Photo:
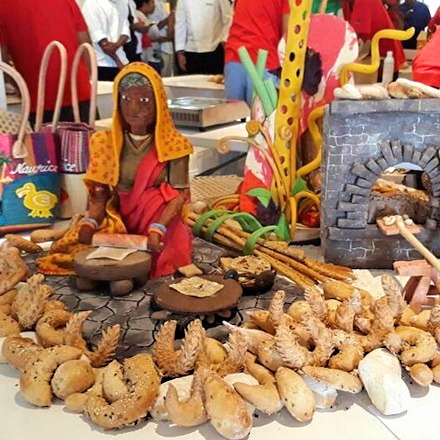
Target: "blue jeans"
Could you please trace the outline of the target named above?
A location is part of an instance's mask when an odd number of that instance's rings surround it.
[[[247,102],[250,107],[252,105],[253,91],[253,84],[244,67],[240,62],[227,62],[224,70],[225,76],[225,95],[226,99],[232,99],[243,100]],[[271,74],[266,70],[264,79],[271,78],[274,80],[274,84],[278,87],[279,81],[277,77]]]

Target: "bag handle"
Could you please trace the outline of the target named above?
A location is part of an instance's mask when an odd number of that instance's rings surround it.
[[[38,93],[36,116],[35,131],[37,132],[41,130],[44,110],[45,90],[45,86],[48,66],[51,58],[52,53],[54,48],[57,48],[60,55],[60,60],[61,64],[57,95],[54,112],[52,123],[51,132],[54,133],[58,124],[60,116],[63,98],[67,72],[67,52],[63,44],[58,41],[52,41],[46,48],[42,58],[39,74]]]
[[[4,62],[0,62],[0,70],[7,74],[13,78],[19,89],[21,97],[21,120],[17,140],[13,143],[12,154],[13,158],[25,158],[28,154],[24,139],[27,129],[28,120],[30,112],[30,97],[28,88],[22,76],[18,71],[8,64]]]
[[[93,129],[95,128],[96,110],[98,75],[98,71],[96,54],[93,46],[88,43],[83,43],[78,48],[75,55],[72,66],[71,79],[71,89],[73,113],[75,122],[80,122],[80,118],[77,83],[77,75],[80,61],[83,54],[87,52],[89,58],[90,64],[91,97],[90,101],[89,118],[89,126]]]

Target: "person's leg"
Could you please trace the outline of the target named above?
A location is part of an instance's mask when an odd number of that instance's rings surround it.
[[[45,124],[51,123],[53,119],[54,111],[50,110],[44,110],[42,119],[42,123]],[[30,113],[28,120],[32,128],[34,129],[36,121],[36,112],[32,112],[34,113]]]
[[[83,101],[79,103],[80,120],[87,123],[89,122],[90,106],[90,101]],[[97,120],[100,118],[98,108],[96,108],[95,120],[96,119]]]
[[[195,52],[185,52],[186,62],[186,72],[183,73],[186,74],[197,74],[202,73],[200,70],[200,54],[199,54]]]
[[[163,61],[163,65],[161,71],[162,78],[163,77],[168,77],[172,76],[173,72],[173,66],[174,54],[172,54],[161,52],[161,56]]]
[[[222,44],[219,44],[215,51],[209,53],[203,54],[203,69],[204,73],[216,75],[215,74],[224,74],[224,49]]]
[[[225,95],[226,99],[234,99],[247,101],[246,96],[246,88],[247,75],[245,70],[241,63],[235,62],[227,62],[224,69],[225,77]]]
[[[159,75],[161,74],[161,66],[159,62],[148,61],[150,62],[147,63],[156,70]]]
[[[114,81],[115,77],[119,73],[119,69],[116,67],[104,67],[98,66],[98,80],[101,81]]]

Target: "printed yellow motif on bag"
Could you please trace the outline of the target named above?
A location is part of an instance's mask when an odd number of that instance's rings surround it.
[[[15,191],[16,195],[20,198],[24,198],[23,205],[32,212],[28,215],[33,218],[37,217],[44,218],[53,217],[51,210],[57,205],[57,196],[49,191],[43,190],[38,190],[34,184],[29,182],[19,188]]]

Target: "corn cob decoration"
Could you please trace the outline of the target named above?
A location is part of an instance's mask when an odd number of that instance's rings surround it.
[[[309,122],[315,127],[314,138],[319,150],[316,159],[310,164],[297,170],[297,143],[301,110],[301,91],[303,80],[308,36],[312,5],[312,0],[292,0],[286,45],[286,54],[283,68],[278,103],[273,96],[273,91],[268,87],[271,81],[262,81],[261,76],[264,70],[263,65],[266,54],[261,50],[256,66],[254,66],[245,48],[240,48],[239,52],[242,62],[252,79],[255,89],[261,100],[266,116],[269,117],[276,105],[274,143],[265,127],[253,119],[247,124],[248,138],[229,137],[221,140],[218,146],[218,151],[224,153],[229,151],[229,140],[237,140],[245,142],[257,149],[265,158],[273,173],[273,181],[271,189],[273,199],[278,205],[281,212],[285,214],[287,219],[290,223],[290,238],[294,237],[296,226],[297,206],[301,198],[309,198],[319,207],[319,198],[313,193],[309,191],[301,191],[292,196],[292,190],[297,178],[304,176],[319,167],[321,158],[320,148],[322,140],[317,133],[316,120],[323,115],[323,108],[319,108],[310,114]],[[255,139],[258,134],[264,138],[269,154],[258,143]],[[229,209],[236,211],[238,206],[233,207],[229,205]],[[224,206],[223,200],[214,206]]]
[[[290,195],[298,175],[297,170],[297,143],[299,123],[301,112],[301,91],[303,80],[309,28],[312,5],[312,0],[294,0],[292,4],[288,27],[289,31],[286,43],[285,58],[281,80],[275,127],[275,148],[280,158],[282,165],[282,176],[289,190],[285,213],[290,222],[290,235],[293,239],[296,227],[297,204],[302,197],[310,197],[310,192],[301,192],[294,196]],[[312,194],[313,201],[319,205],[319,199]]]

